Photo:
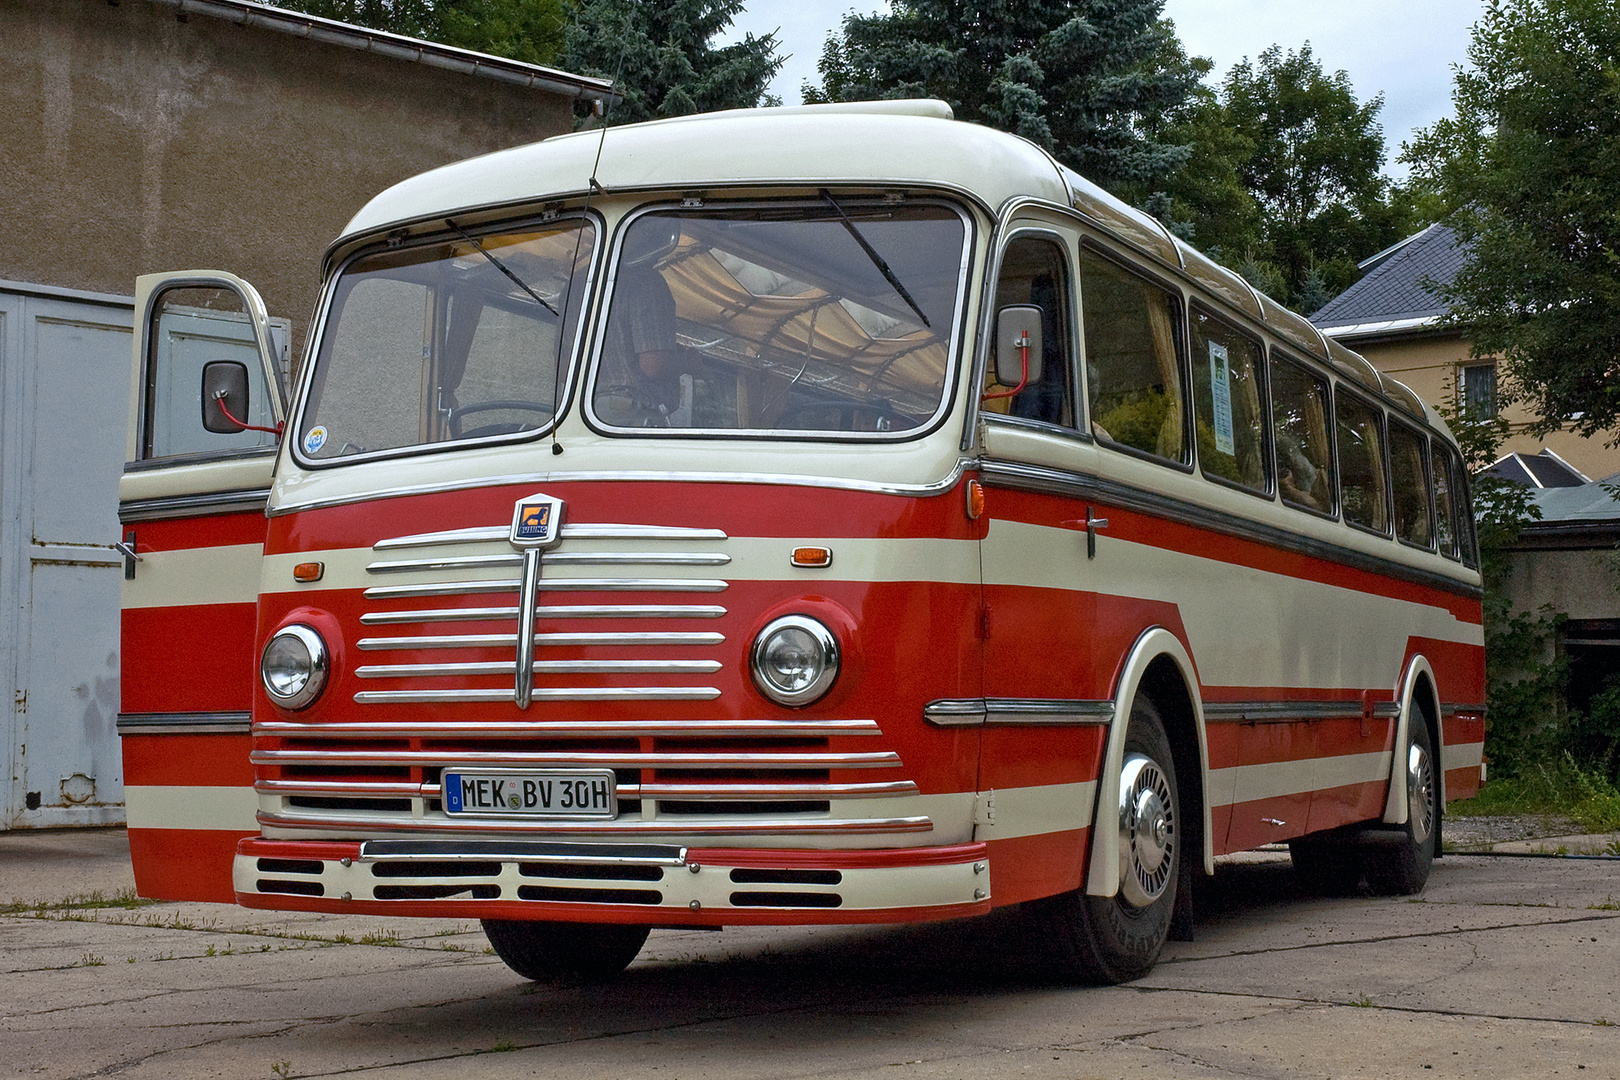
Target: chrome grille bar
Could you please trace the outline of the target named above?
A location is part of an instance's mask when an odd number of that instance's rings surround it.
[[[727,533],[717,529],[599,523],[578,525],[565,523],[561,539],[632,539],[690,541],[727,539]],[[384,539],[373,545],[373,550],[384,551],[423,546],[500,541],[509,539],[508,526],[485,526],[420,534]]]
[[[901,765],[899,755],[891,751],[845,752],[750,752],[728,751],[702,752],[530,751],[442,750],[366,750],[348,749],[318,750],[302,749],[288,750],[254,749],[249,756],[254,765],[291,766],[442,766],[452,757],[455,764],[560,767],[712,769],[763,769],[767,770],[892,768]]]
[[[718,645],[725,641],[724,635],[717,632],[643,631],[617,633],[613,632],[541,633],[535,635],[536,647],[694,645]],[[386,638],[362,638],[357,644],[358,648],[369,651],[401,649],[494,647],[511,648],[517,645],[517,634],[492,634],[488,635],[432,635]]]
[[[873,736],[882,734],[876,722],[868,719],[782,721],[768,720],[622,721],[474,721],[462,723],[405,721],[323,724],[288,721],[260,721],[253,726],[254,735],[283,738],[318,739],[408,738],[419,739],[586,737],[676,737],[729,738],[766,736],[784,738],[826,737],[850,735]]]
[[[720,696],[721,690],[713,687],[537,687],[530,690],[531,700],[562,701],[683,701],[712,700]],[[358,691],[352,699],[359,704],[424,704],[513,702],[514,690],[508,689],[479,689],[380,691]]]
[[[721,669],[721,662],[711,660],[588,660],[556,661],[536,660],[531,663],[530,670],[535,674],[640,673],[647,674],[707,674]],[[372,665],[358,667],[354,673],[360,678],[385,678],[490,675],[515,675],[517,666],[515,662]]]
[[[543,619],[586,618],[718,618],[726,615],[726,608],[715,605],[543,605],[536,608],[536,617]],[[516,620],[519,614],[516,607],[495,608],[458,608],[366,613],[361,616],[360,622],[365,625],[377,625],[448,621]]]
[[[676,821],[621,819],[608,822],[549,820],[543,822],[489,818],[466,820],[450,818],[404,818],[368,812],[343,813],[259,810],[257,817],[262,826],[291,830],[363,830],[385,834],[456,833],[534,835],[539,827],[546,835],[679,836],[812,835],[907,833],[933,831],[932,821],[926,816],[876,818],[774,817],[720,818],[684,817]]]
[[[619,800],[651,799],[698,802],[775,801],[894,797],[914,795],[919,791],[911,780],[867,783],[738,784],[710,783],[625,783],[615,786]],[[317,797],[344,796],[356,798],[399,797],[438,799],[443,793],[438,783],[316,781],[312,780],[260,780],[254,785],[257,793],[289,797]]]

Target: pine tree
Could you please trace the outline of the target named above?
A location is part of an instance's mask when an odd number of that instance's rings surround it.
[[[1183,103],[1197,85],[1200,72],[1191,64],[1169,65],[1162,62],[1175,38],[1172,25],[1161,18],[1163,0],[892,0],[888,14],[845,16],[841,30],[827,40],[819,66],[822,84],[804,86],[806,101],[849,101],[881,98],[936,97],[949,102],[960,119],[983,123],[1027,137],[1110,190],[1151,193],[1186,163],[1190,147],[1153,136],[1154,120]]]
[[[742,41],[716,48],[710,42],[726,30],[744,6],[741,0],[575,0],[569,20],[561,66],[575,72],[613,79],[622,100],[609,111],[608,122],[616,124],[718,110],[780,103],[766,94],[769,83],[782,62],[774,33],[761,38],[748,33]]]

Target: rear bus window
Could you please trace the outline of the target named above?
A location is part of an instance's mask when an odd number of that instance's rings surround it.
[[[1433,458],[1434,468],[1433,472],[1435,496],[1435,530],[1440,553],[1446,557],[1455,560],[1459,558],[1457,519],[1457,503],[1453,493],[1449,454],[1437,443]]]
[[[1262,493],[1268,488],[1264,449],[1264,429],[1260,383],[1260,348],[1255,341],[1208,314],[1195,308],[1191,320],[1192,381],[1196,438],[1200,465],[1206,475]]]
[[[1274,356],[1271,366],[1271,390],[1279,489],[1283,501],[1289,505],[1331,515],[1334,507],[1328,415],[1328,388],[1326,382],[1293,363]]]
[[[1374,532],[1387,534],[1389,530],[1389,501],[1383,461],[1383,426],[1381,412],[1373,406],[1342,392],[1337,397],[1337,439],[1341,497],[1345,521]]]
[[[1091,429],[1099,439],[1175,462],[1185,462],[1186,454],[1181,385],[1176,343],[1177,301],[1170,294],[1087,249],[1081,256],[1082,314]]]

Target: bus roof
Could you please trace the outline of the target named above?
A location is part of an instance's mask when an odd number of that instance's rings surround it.
[[[447,165],[401,182],[376,196],[349,222],[345,236],[482,207],[516,204],[585,193],[593,176],[605,191],[731,186],[783,182],[945,187],[971,194],[993,210],[1013,196],[1032,196],[1068,204],[1071,189],[1052,157],[1028,141],[982,126],[954,121],[943,102],[911,101],[737,110],[573,133]]]
[[[1307,319],[1283,307],[1167,231],[1161,223],[1060,164],[1038,146],[1020,137],[975,124],[955,121],[947,103],[925,99],[733,110],[572,133],[446,165],[398,183],[371,199],[351,220],[328,257],[365,235],[384,229],[490,209],[581,196],[592,190],[592,177],[603,192],[740,187],[787,183],[808,186],[932,187],[964,192],[994,212],[1014,198],[1033,198],[1068,206],[1127,244],[1226,301],[1299,349],[1357,384],[1449,434],[1443,420],[1412,391],[1337,342],[1324,337]]]

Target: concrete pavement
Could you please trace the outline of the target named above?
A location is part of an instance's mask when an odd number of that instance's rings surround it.
[[[212,904],[112,904],[132,884],[120,830],[0,834],[0,898],[16,901],[0,917],[0,1077],[282,1077],[356,1074],[390,1080],[451,1075],[686,1078],[1209,1077],[1620,1077],[1620,860],[1455,855],[1440,860],[1423,897],[1325,899],[1299,895],[1285,856],[1265,853],[1225,861],[1202,901],[1199,941],[1172,944],[1152,976],[1124,988],[1052,988],[1020,979],[1013,959],[1025,927],[1014,912],[945,926],[657,932],[622,981],[605,987],[555,988],[526,984],[487,953],[475,923],[265,913]]]

